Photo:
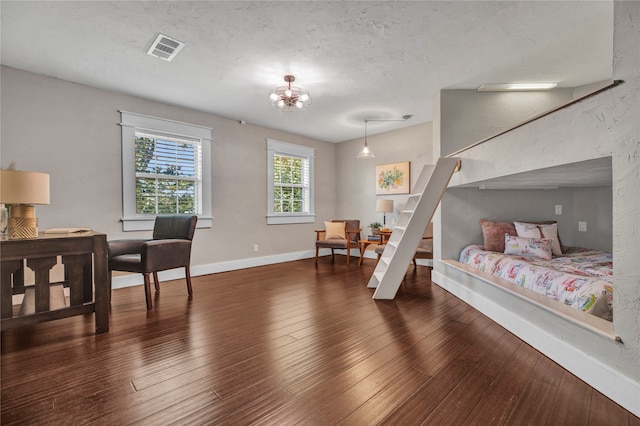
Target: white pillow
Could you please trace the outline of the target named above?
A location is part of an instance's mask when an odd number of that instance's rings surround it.
[[[553,255],[560,256],[563,254],[560,245],[558,236],[557,223],[549,224],[541,224],[521,222],[514,222],[514,223],[518,237],[533,238],[546,238],[551,240],[551,246]]]
[[[345,230],[346,226],[346,222],[331,222],[325,221],[325,239],[346,239],[346,234]]]
[[[544,238],[527,238],[515,236],[511,236],[505,233],[505,249],[504,254],[509,254],[526,257],[534,257],[548,260],[552,259],[552,253],[551,246],[552,240]]]

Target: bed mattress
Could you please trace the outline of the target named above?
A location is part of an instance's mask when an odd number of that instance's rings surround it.
[[[595,250],[572,247],[566,249],[563,255],[549,260],[511,255],[485,250],[480,245],[472,245],[465,248],[460,254],[460,262],[471,267],[491,274],[519,286],[543,295],[579,310],[612,321],[613,315],[613,265],[611,253]]]

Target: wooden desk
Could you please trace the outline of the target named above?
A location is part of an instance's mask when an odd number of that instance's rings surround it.
[[[109,289],[107,265],[107,250],[106,235],[92,231],[72,234],[41,234],[35,239],[8,240],[0,239],[0,258],[1,262],[0,281],[1,302],[0,307],[1,329],[4,330],[21,326],[95,312],[96,334],[109,331],[108,311],[109,307]],[[49,271],[56,263],[60,255],[64,266],[65,282],[69,289],[71,306],[49,311],[50,289]],[[12,295],[25,292],[24,275],[25,260],[27,267],[34,271],[35,281],[35,313],[21,316],[13,316]]]

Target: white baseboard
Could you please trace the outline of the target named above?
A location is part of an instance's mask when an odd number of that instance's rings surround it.
[[[635,415],[640,417],[640,384],[612,368],[535,325],[525,320],[515,312],[509,310],[478,293],[473,291],[439,272],[434,270],[431,277],[433,282],[467,303],[487,316],[544,354],[570,372]]]
[[[315,258],[315,249],[305,251],[286,253],[260,257],[240,259],[231,261],[220,262],[201,265],[195,265],[191,267],[191,273],[192,277],[249,268],[310,258]],[[143,278],[141,274],[126,274],[128,275],[114,276],[112,282],[112,288],[115,289],[143,285]],[[165,281],[185,278],[184,268],[180,268],[172,270],[159,272],[158,277],[160,281]],[[331,254],[330,249],[320,249],[319,256],[325,256]],[[359,257],[359,251],[356,249],[352,249],[350,254],[354,257]],[[370,257],[367,252],[364,257]],[[375,253],[373,258],[376,258]]]

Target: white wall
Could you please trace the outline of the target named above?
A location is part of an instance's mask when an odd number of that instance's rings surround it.
[[[236,121],[201,112],[72,83],[10,68],[1,67],[2,128],[1,133],[0,164],[5,169],[13,160],[19,169],[49,173],[51,180],[51,205],[37,207],[40,228],[86,226],[107,234],[109,239],[149,237],[151,232],[122,232],[121,156],[120,116],[118,109],[195,124],[213,128],[212,159],[213,228],[196,230],[191,264],[199,266],[263,257],[272,261],[283,255],[307,256],[314,252],[314,229],[321,225],[324,218],[335,216],[336,188],[335,144],[248,124],[242,126]],[[266,138],[314,147],[316,155],[315,162],[316,206],[317,224],[266,225]],[[253,252],[254,243],[259,245],[259,252]]]
[[[441,94],[441,115],[448,118],[441,130],[441,136],[448,141],[446,151],[441,152],[444,156],[484,139],[514,127],[541,113],[572,100],[573,96],[573,89],[557,89],[552,91],[542,92],[478,92],[474,90],[444,90]]]
[[[383,222],[383,213],[376,213],[376,199],[394,199],[394,213],[388,213],[386,218],[387,225],[392,225],[396,219],[399,211],[407,201],[408,195],[375,195],[376,183],[375,166],[385,164],[406,161],[410,161],[410,171],[412,188],[423,166],[433,164],[432,123],[424,123],[366,137],[368,144],[375,156],[373,159],[356,159],[357,154],[363,148],[364,138],[356,139],[338,144],[336,148],[336,157],[337,183],[336,188],[337,200],[336,217],[347,219],[351,218],[360,219],[364,237],[370,232],[368,225],[374,221]]]
[[[447,234],[457,232],[456,224],[446,212],[457,211],[458,202],[448,195],[442,203],[442,213],[436,223],[434,280],[466,300],[596,388],[636,414],[640,415],[640,263],[640,133],[640,48],[640,9],[637,2],[614,2],[614,79],[625,80],[624,84],[521,127],[460,154],[463,169],[452,180],[453,186],[526,171],[608,156],[613,157],[612,208],[614,272],[614,333],[621,339],[620,343],[562,319],[486,285],[437,261],[444,254],[450,252],[446,238]],[[437,134],[433,138],[441,143],[434,153],[449,152],[449,140]],[[440,110],[433,116],[441,121],[433,127],[438,130],[451,124]],[[577,191],[573,206],[584,203],[584,196]],[[434,97],[435,108],[439,107],[442,95]]]
[[[573,188],[572,193],[573,199],[572,220],[571,218],[572,238],[571,245],[592,248],[611,252],[613,249],[613,224],[612,187],[597,187],[595,188]],[[587,232],[582,232],[578,231],[577,223],[583,221],[587,223]]]

